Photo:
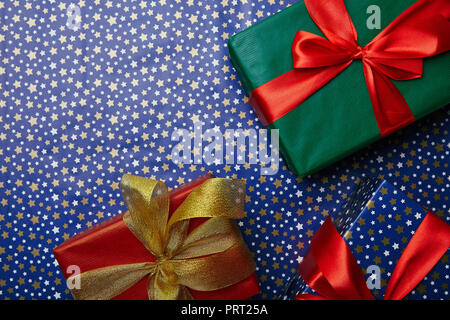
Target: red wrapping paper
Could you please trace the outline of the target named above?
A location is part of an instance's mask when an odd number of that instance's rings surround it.
[[[126,226],[122,219],[123,213],[88,229],[65,242],[53,250],[55,256],[66,278],[72,275],[65,272],[70,265],[76,265],[84,272],[94,269],[115,265],[155,261],[155,257],[150,253]],[[189,289],[195,300],[239,300],[246,299],[260,292],[257,276],[254,274],[243,281],[219,290],[203,292]],[[170,214],[172,214],[185,199],[190,192],[206,180],[214,176],[207,174],[170,192]],[[118,300],[148,300],[147,289],[147,276],[136,284],[113,299]],[[189,233],[207,219],[207,218],[190,219]]]

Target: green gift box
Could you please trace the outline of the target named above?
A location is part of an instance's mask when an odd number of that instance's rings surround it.
[[[266,126],[271,129],[279,129],[280,144],[281,152],[290,169],[303,177],[315,172],[382,138],[370,97],[361,60],[355,60],[350,65],[299,105],[280,118]],[[300,1],[293,5],[241,32],[233,36],[228,43],[231,62],[237,71],[246,95],[250,96],[252,91],[294,69],[292,47],[297,31],[305,31],[326,38],[310,16],[304,2]],[[449,101],[450,91],[448,76],[450,57],[447,52],[423,59],[423,74],[420,78],[404,81],[391,80],[405,100],[416,120],[446,105]],[[418,1],[412,0],[393,1],[389,0],[346,0],[345,5],[358,35],[358,44],[363,47],[375,37],[402,13]],[[367,8],[373,5],[380,7],[381,29],[368,29],[367,24],[368,15]]]

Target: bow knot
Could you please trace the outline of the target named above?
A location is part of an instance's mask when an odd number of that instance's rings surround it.
[[[169,259],[165,259],[157,260],[154,271],[153,271],[152,275],[154,276],[158,275],[162,277],[164,281],[168,283],[173,286],[178,284],[178,282],[179,278],[172,265]]]
[[[352,57],[353,60],[362,60],[366,58],[366,50],[365,48],[358,45],[355,52]]]

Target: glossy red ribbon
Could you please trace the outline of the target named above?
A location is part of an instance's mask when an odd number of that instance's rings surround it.
[[[298,31],[293,42],[292,50],[294,69],[268,82],[252,91],[249,100],[263,124],[267,125],[279,119],[294,109],[350,65],[355,60],[362,59],[364,73],[376,120],[382,136],[387,135],[414,121],[414,116],[402,95],[390,79],[399,80],[408,80],[422,77],[423,69],[423,59],[450,50],[450,8],[448,0],[419,0],[404,12],[364,47],[357,45],[357,32],[347,11],[343,0],[305,0],[306,7],[312,19],[321,30],[327,39],[308,32]]]
[[[308,294],[301,294],[296,297],[297,300],[370,300],[375,299],[366,285],[366,281],[358,264],[349,247],[334,226],[329,216],[316,233],[311,241],[310,250],[299,266],[298,271],[307,284],[320,295]],[[399,300],[403,298],[422,280],[445,253],[450,246],[450,226],[445,222],[432,213],[428,213],[411,239],[399,260],[392,274],[384,295],[384,300]]]

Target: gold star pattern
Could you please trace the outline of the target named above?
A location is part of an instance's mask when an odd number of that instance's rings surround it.
[[[408,196],[437,211],[448,201],[446,179],[449,161],[444,155],[447,149],[448,122],[444,111],[436,115],[431,122],[424,122],[386,140],[368,151],[369,155],[358,155],[342,161],[337,166],[304,179],[294,176],[282,161],[278,174],[271,176],[260,176],[258,164],[250,164],[248,157],[243,164],[176,164],[171,161],[172,133],[177,127],[193,132],[193,123],[203,121],[206,128],[257,130],[263,128],[250,107],[230,61],[226,42],[234,34],[297,1],[293,0],[252,1],[243,0],[167,1],[76,1],[81,11],[81,25],[77,30],[69,28],[67,11],[69,4],[61,0],[47,0],[47,6],[36,1],[0,1],[3,16],[0,28],[0,76],[0,206],[0,298],[53,299],[70,298],[62,271],[54,263],[53,248],[83,230],[125,210],[119,189],[121,176],[126,172],[162,180],[173,188],[209,171],[220,177],[246,178],[247,184],[246,217],[238,222],[250,249],[255,255],[263,298],[271,298],[282,292],[293,270],[309,248],[309,241],[324,219],[343,203],[362,173],[396,181]],[[351,232],[347,232],[346,240],[354,240]],[[378,252],[385,251],[380,244]],[[394,245],[387,240],[385,246]],[[422,166],[419,173],[415,166]]]

